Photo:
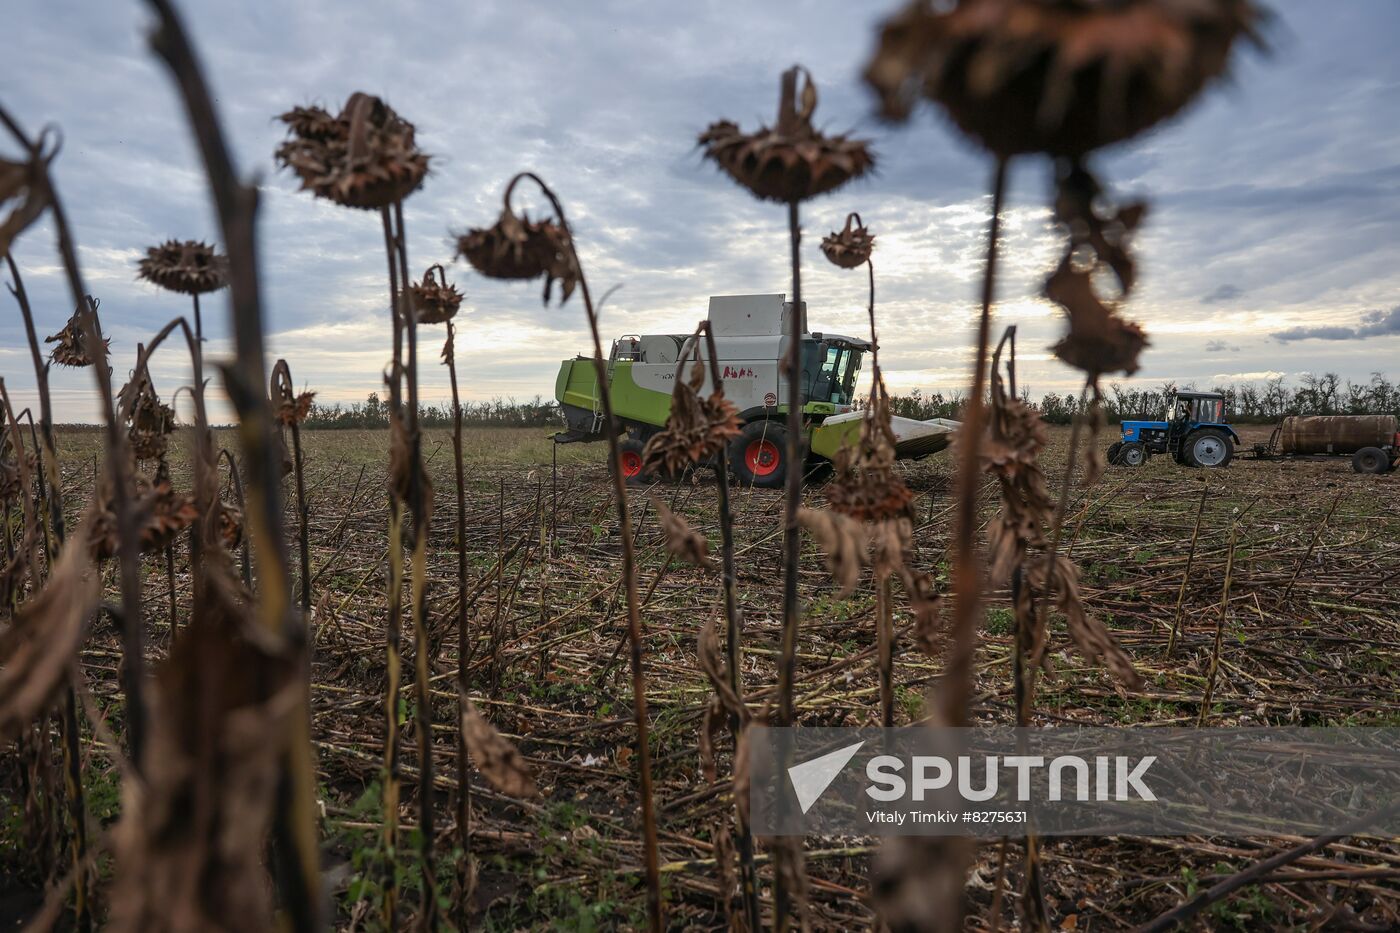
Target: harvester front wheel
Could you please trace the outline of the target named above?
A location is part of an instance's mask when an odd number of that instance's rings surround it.
[[[654,478],[646,474],[643,468],[644,463],[643,452],[645,446],[644,442],[632,437],[627,437],[619,443],[619,463],[623,478],[629,485],[648,485]]]
[[[764,420],[748,423],[731,444],[730,455],[733,470],[741,485],[763,488],[780,488],[784,485],[787,469],[787,431],[782,425],[773,421]]]

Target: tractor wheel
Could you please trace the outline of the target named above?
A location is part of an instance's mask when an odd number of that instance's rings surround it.
[[[630,485],[649,485],[655,478],[643,470],[643,451],[646,443],[632,437],[627,437],[620,442],[619,449],[619,461],[623,478]]]
[[[730,452],[731,469],[741,485],[763,488],[780,488],[784,485],[788,466],[787,431],[780,423],[768,419],[749,422],[731,443]]]
[[[1145,447],[1141,443],[1133,442],[1127,442],[1121,444],[1117,453],[1117,459],[1112,461],[1117,464],[1134,468],[1141,467],[1146,461],[1148,457]]]
[[[1365,447],[1356,452],[1352,459],[1353,470],[1359,473],[1380,474],[1388,471],[1390,467],[1390,459],[1383,450],[1373,447]]]
[[[1110,445],[1106,452],[1106,462],[1111,465],[1117,465],[1119,462],[1119,455],[1124,443],[1120,441]]]
[[[1228,436],[1217,430],[1201,430],[1188,437],[1184,449],[1185,460],[1189,466],[1209,468],[1222,468],[1228,465],[1233,457],[1233,445]]]

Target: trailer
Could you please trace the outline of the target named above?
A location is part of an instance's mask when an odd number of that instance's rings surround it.
[[[1400,462],[1400,419],[1393,415],[1332,415],[1328,416],[1288,416],[1275,427],[1267,444],[1256,444],[1246,457],[1259,460],[1329,460],[1350,455],[1352,467],[1358,473],[1379,474],[1395,469]]]

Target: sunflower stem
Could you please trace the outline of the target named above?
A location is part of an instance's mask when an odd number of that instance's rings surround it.
[[[466,930],[469,921],[471,888],[473,876],[470,819],[470,773],[466,743],[460,725],[466,710],[466,699],[469,695],[467,683],[468,624],[467,589],[468,566],[465,543],[466,524],[465,511],[465,481],[463,457],[463,419],[455,360],[455,328],[450,320],[447,325],[446,357],[452,394],[454,428],[453,433],[456,503],[457,579],[457,655],[458,709],[456,744],[458,790],[456,802],[456,818],[458,841],[463,853],[458,869],[457,925]]]
[[[70,857],[74,888],[74,923],[79,933],[88,933],[92,927],[88,889],[86,804],[81,772],[82,762],[76,696],[71,680],[65,680],[60,707],[60,736],[63,752],[63,773],[71,835]],[[42,446],[42,468],[47,478],[46,493],[48,512],[48,565],[52,567],[66,541],[61,475],[53,428],[51,398],[48,381],[48,366],[43,360],[31,309],[19,270],[10,251],[4,255],[13,281],[7,286],[20,308],[35,374],[40,407],[39,429]]]
[[[960,447],[954,532],[954,558],[953,577],[955,593],[952,645],[939,698],[942,726],[966,726],[969,716],[968,707],[972,692],[972,663],[977,637],[983,575],[982,560],[976,542],[978,488],[980,473],[980,446],[984,429],[988,350],[992,304],[994,299],[998,242],[1007,175],[1007,159],[998,158],[992,185],[992,210],[987,241],[972,387],[959,433]]]

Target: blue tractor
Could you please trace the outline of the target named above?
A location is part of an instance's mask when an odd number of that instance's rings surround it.
[[[1196,467],[1216,468],[1227,466],[1233,457],[1235,445],[1239,443],[1239,436],[1226,423],[1225,398],[1221,393],[1178,391],[1168,406],[1166,421],[1122,421],[1122,439],[1110,446],[1106,456],[1111,464],[1133,467],[1141,467],[1152,454],[1170,454],[1178,464]]]

